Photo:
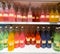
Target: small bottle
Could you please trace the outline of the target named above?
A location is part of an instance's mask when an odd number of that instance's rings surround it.
[[[15,16],[15,11],[13,7],[13,4],[11,4],[11,6],[9,10],[9,22],[15,22],[16,14]]]
[[[7,48],[8,46],[8,34],[9,34],[8,30],[8,26],[6,24],[4,27],[4,37],[3,35],[4,41],[4,48]]]
[[[0,21],[1,23],[4,19],[3,18],[3,13],[4,11],[2,6],[2,2],[0,2]]]
[[[16,49],[17,48],[19,47],[19,36],[20,38],[19,27],[17,25],[15,28],[15,34],[14,38],[15,44],[14,43]]]
[[[40,22],[45,22],[45,13],[43,9],[42,8],[40,18]]]
[[[46,29],[43,25],[41,33],[42,44],[41,47],[44,48],[46,48]]]
[[[53,39],[53,49],[56,51],[60,51],[60,28],[58,27],[56,27],[55,32]]]
[[[5,8],[3,16],[5,22],[6,21],[7,23],[9,16],[8,17],[9,12],[8,5],[9,4],[5,3]]]
[[[18,7],[17,18],[17,22],[22,22],[22,16],[21,11]]]
[[[39,31],[37,29],[36,36],[36,48],[40,48],[41,46],[41,37]],[[36,27],[39,28],[39,27],[40,26]]]
[[[2,26],[0,26],[0,50],[3,50],[4,46],[3,39],[4,41],[3,37],[3,33]]]
[[[26,35],[26,45],[30,45],[31,37],[31,36],[28,32]]]
[[[8,41],[8,51],[13,51],[14,49],[14,30],[12,26],[10,26],[9,29]]]
[[[51,48],[52,41],[51,36],[51,34],[50,27],[47,27],[46,33],[47,39],[47,48]]]
[[[32,16],[31,6],[29,7],[28,16],[28,22],[32,22],[33,17]]]
[[[21,31],[19,39],[20,39],[20,48],[24,48],[25,46],[25,37],[24,28],[25,27],[21,26]]]

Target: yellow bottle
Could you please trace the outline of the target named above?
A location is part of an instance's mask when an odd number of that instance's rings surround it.
[[[14,49],[14,36],[13,27],[8,28],[11,29],[9,31],[8,42],[8,51],[13,51]]]
[[[54,14],[54,11],[52,10],[51,9],[49,21],[52,22],[58,22],[59,20],[59,14],[57,8]]]

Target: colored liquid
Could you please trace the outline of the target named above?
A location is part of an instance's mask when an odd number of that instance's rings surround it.
[[[12,32],[10,32],[8,38],[8,51],[10,51],[14,50],[14,33]]]
[[[18,48],[19,46],[19,35],[20,37],[19,32],[16,32],[14,37],[15,43],[15,48]]]
[[[21,48],[25,47],[25,36],[24,32],[21,32],[20,37],[20,46]]]

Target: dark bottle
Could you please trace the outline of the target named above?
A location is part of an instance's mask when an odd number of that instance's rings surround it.
[[[41,36],[42,40],[42,44],[41,47],[44,48],[46,47],[46,31],[45,27],[42,27]]]
[[[46,38],[47,42],[47,48],[51,48],[51,44],[52,42],[51,37],[50,33],[51,35],[50,27],[47,27],[46,33],[47,39]]]

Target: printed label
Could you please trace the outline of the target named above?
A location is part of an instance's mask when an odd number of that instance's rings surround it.
[[[30,38],[26,38],[27,41],[30,41]]]
[[[20,43],[24,43],[24,41],[22,40],[20,40]]]
[[[35,41],[35,38],[32,38],[32,41]]]
[[[56,43],[56,46],[60,47],[60,43]]]
[[[51,44],[52,43],[51,40],[48,40],[48,43]]]
[[[0,40],[0,44],[3,43],[3,40]]]
[[[40,40],[36,40],[36,43],[39,44],[40,44]]]
[[[54,15],[51,15],[51,18],[54,18]]]
[[[15,44],[12,42],[9,43],[10,47],[11,46]]]
[[[45,44],[46,42],[46,40],[42,40],[42,43]]]
[[[4,43],[7,43],[8,39],[6,39],[5,38]]]
[[[16,43],[16,44],[20,42],[18,40],[14,42]]]

